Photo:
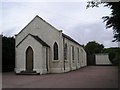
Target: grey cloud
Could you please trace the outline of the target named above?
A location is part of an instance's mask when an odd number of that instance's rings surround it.
[[[89,24],[81,24],[74,27],[69,30],[66,31],[67,35],[68,34],[80,43],[83,44],[85,44],[90,41],[96,41],[102,44],[106,47],[116,46],[117,48],[117,43],[114,43],[112,42],[113,38],[113,32],[110,28],[108,31],[105,27],[105,24],[100,22],[95,22],[97,23]]]
[[[108,8],[101,7],[87,10],[85,9],[86,5],[86,2],[82,3],[3,3],[3,8],[1,9],[5,12],[2,13],[3,16],[1,17],[5,19],[3,21],[3,25],[7,25],[6,26],[2,31],[6,34],[9,35],[13,35],[20,31],[22,28],[24,26],[37,14],[49,23],[56,27],[56,28],[61,30],[61,29],[67,34],[77,41],[82,44],[86,44],[88,42],[92,40],[94,40],[105,45],[107,47],[116,46],[116,42],[115,44],[111,42],[113,39],[113,31],[111,30],[106,30],[105,28],[105,24],[103,23],[101,23],[101,17],[109,14],[109,12],[110,12]]]

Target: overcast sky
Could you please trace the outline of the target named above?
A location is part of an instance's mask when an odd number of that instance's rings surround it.
[[[105,27],[105,23],[103,23],[102,16],[110,15],[111,11],[109,8],[105,7],[104,8],[102,4],[99,8],[92,8],[86,9],[87,2],[83,1],[79,2],[74,2],[77,0],[69,0],[69,2],[64,2],[63,0],[56,2],[49,2],[46,0],[43,2],[39,2],[35,0],[34,1],[29,0],[29,2],[25,0],[23,2],[23,0],[16,2],[11,2],[10,0],[6,0],[6,2],[2,2],[0,6],[0,13],[2,13],[0,17],[0,20],[2,20],[2,24],[0,26],[1,30],[0,33],[7,36],[13,36],[22,30],[22,28],[28,24],[36,15],[38,15],[46,21],[52,25],[59,30],[63,30],[63,34],[64,33],[70,36],[81,44],[87,45],[85,44],[89,42],[90,41],[95,41],[103,45],[108,48],[109,47],[115,47],[119,46],[115,43],[112,42],[113,38],[113,30],[111,29],[106,29]]]

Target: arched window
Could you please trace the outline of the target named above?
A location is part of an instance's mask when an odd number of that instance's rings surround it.
[[[77,48],[78,52],[78,64],[79,62],[79,48]]]
[[[72,59],[74,63],[74,46],[72,46]]]
[[[64,60],[67,60],[67,44],[65,42],[64,47]]]
[[[58,45],[55,41],[54,46],[53,50],[54,48],[53,52],[54,50],[54,60],[58,60]]]

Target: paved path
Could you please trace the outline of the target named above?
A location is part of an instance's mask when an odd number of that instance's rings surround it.
[[[67,72],[69,73],[57,74],[53,74],[37,75],[16,75],[13,73],[12,72],[8,73],[3,73],[3,88],[117,88],[118,86],[118,72],[117,67],[111,66],[88,66],[86,67],[75,71]]]

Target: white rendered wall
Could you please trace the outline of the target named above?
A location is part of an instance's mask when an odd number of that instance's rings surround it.
[[[26,51],[29,46],[33,49],[33,70],[37,71],[37,73],[38,73],[42,72],[43,68],[42,69],[43,61],[43,57],[42,59],[43,55],[41,55],[45,53],[42,52],[42,45],[29,35],[17,48],[16,46],[16,65],[15,69],[16,73],[20,73],[20,71],[25,71],[26,69]]]
[[[79,46],[81,45],[78,45],[75,43],[65,38],[64,39],[64,43],[68,44],[67,45],[67,50],[68,48],[67,53],[67,60],[65,60],[65,72],[72,70],[75,70],[81,68],[79,67],[83,67],[87,65],[86,61],[87,63],[86,58],[86,53],[84,49],[83,48],[83,47]],[[72,46],[74,46],[74,63],[72,59],[72,58],[71,54],[72,56]],[[78,54],[77,49],[79,49],[79,63],[78,60]],[[64,58],[63,59],[64,61]]]
[[[35,35],[36,35],[40,38],[50,46],[48,55],[49,55],[49,73],[59,73],[66,72],[72,70],[74,70],[81,67],[86,65],[86,52],[81,52],[81,48],[83,49],[82,47],[71,41],[67,39],[65,41],[67,42],[68,48],[68,57],[66,61],[65,62],[65,72],[64,69],[64,64],[63,47],[63,41],[62,32],[57,30],[57,29],[50,25],[40,18],[39,17],[35,17],[24,29],[17,35],[15,39],[16,39],[16,47],[29,33]],[[46,53],[45,48],[38,42],[30,36],[28,36],[16,49],[16,69],[15,69],[18,74],[21,70],[25,70],[25,48],[28,49],[26,48],[30,45],[34,51],[35,54],[34,58],[34,70],[41,73],[41,74],[46,73],[46,65],[45,67],[46,61]],[[53,46],[56,41],[58,45],[59,59],[60,60],[53,60]],[[71,56],[71,46],[74,46],[74,52],[75,59],[73,64],[73,62]],[[78,64],[77,52],[76,48],[79,48],[80,52],[80,53],[79,57],[80,61]]]
[[[57,72],[59,73],[64,72],[63,67],[63,48],[62,44],[63,45],[62,37],[62,33],[63,32],[59,31],[50,25],[48,24],[43,20],[38,17],[35,17],[32,22],[27,25],[16,37],[16,45],[18,45],[24,38],[25,37],[30,33],[31,34],[39,36],[39,38],[40,38],[44,41],[50,46],[49,55],[49,62],[50,62],[49,66],[51,70],[49,71],[52,73]],[[53,46],[56,41],[58,45],[59,59],[58,61],[53,60]]]
[[[108,54],[96,54],[95,57],[96,61],[96,65],[104,65],[104,64],[106,65],[109,64],[107,65],[111,64],[111,63],[108,57]]]

